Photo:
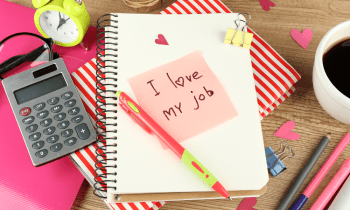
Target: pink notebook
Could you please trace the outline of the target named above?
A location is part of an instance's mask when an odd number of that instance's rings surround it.
[[[34,167],[32,163],[21,134],[9,103],[6,96],[2,85],[0,85],[0,137],[2,145],[0,147],[0,209],[8,209],[45,210],[66,210],[70,209],[74,201],[84,179],[83,175],[79,171],[68,157],[63,158],[38,168]],[[12,34],[19,32],[30,32],[39,34],[34,24],[34,14],[35,10],[18,5],[4,0],[0,0],[0,40]],[[95,41],[96,33],[96,29],[91,27],[86,37],[92,49],[87,52],[79,46],[72,48],[64,48],[55,46],[54,50],[59,53],[66,63],[69,70],[71,72],[77,69],[95,56],[96,50],[96,45]]]

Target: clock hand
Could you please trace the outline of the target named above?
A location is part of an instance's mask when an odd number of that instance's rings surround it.
[[[57,26],[57,30],[63,25],[71,18],[69,16],[69,18],[65,20],[66,19],[60,19],[60,22],[58,28]]]
[[[63,25],[62,20],[65,20],[63,19],[62,19],[61,14],[59,11],[59,24],[57,28],[57,32],[59,28]]]

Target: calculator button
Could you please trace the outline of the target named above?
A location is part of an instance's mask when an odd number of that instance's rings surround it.
[[[61,150],[62,148],[62,144],[60,143],[58,143],[50,147],[50,150],[54,152],[57,152]]]
[[[38,125],[36,124],[32,124],[34,125],[31,125],[27,127],[26,126],[26,131],[30,133],[31,133],[35,132],[38,128]]]
[[[74,137],[70,138],[64,141],[64,144],[68,146],[70,146],[74,145],[77,141],[78,140]]]
[[[37,114],[37,117],[41,119],[42,119],[46,118],[49,114],[50,113],[46,110],[44,111],[43,111]]]
[[[49,119],[46,119],[40,122],[40,124],[41,126],[46,127],[50,125],[52,123],[52,119],[48,118]]]
[[[42,110],[45,106],[45,104],[43,101],[42,103],[36,104],[33,108],[38,111]]]
[[[69,130],[62,131],[61,134],[63,137],[68,137],[72,135],[73,134],[73,130],[71,129],[67,129]]]
[[[68,127],[70,123],[68,121],[64,121],[64,122],[58,124],[57,127],[61,129],[64,129]]]
[[[58,121],[63,121],[61,120],[65,119],[66,115],[65,113],[61,113],[56,115],[55,114],[54,119]]]
[[[44,134],[49,135],[53,134],[55,131],[55,127],[52,126],[46,129],[44,129],[44,132],[43,130]]]
[[[76,104],[76,100],[75,99],[71,99],[73,100],[70,100],[64,103],[65,106],[68,107],[72,107]]]
[[[54,142],[58,141],[59,137],[58,135],[54,135],[49,137],[45,140],[49,143],[56,143]]]
[[[83,140],[88,139],[90,136],[90,132],[87,126],[88,125],[84,123],[82,124],[81,124],[75,127],[75,129],[77,133],[79,138]]]
[[[70,99],[72,97],[73,93],[70,91],[68,92],[67,92],[61,95],[62,98],[66,100]]]
[[[77,107],[71,109],[67,112],[71,115],[75,115],[79,113],[80,109]]]
[[[20,115],[22,116],[26,116],[30,114],[31,113],[31,109],[28,107],[24,107],[26,108],[22,108],[20,111]]]
[[[46,156],[48,154],[48,150],[44,149],[42,150],[35,153],[35,154],[38,158],[42,158]]]
[[[41,137],[41,133],[37,132],[38,133],[35,133],[29,136],[29,138],[30,140],[35,141],[39,139]]]
[[[53,112],[56,113],[60,112],[63,108],[63,106],[62,105],[58,105],[51,108],[52,113]]]
[[[83,120],[83,116],[82,115],[78,115],[78,116],[73,117],[71,121],[74,123],[79,123]]]
[[[59,100],[59,98],[57,97],[56,97],[49,99],[47,102],[48,104],[53,105],[57,104]]]
[[[35,149],[41,149],[44,145],[45,144],[44,141],[39,141],[35,143],[31,146]]]
[[[25,124],[31,124],[34,120],[35,119],[34,116],[29,116],[31,117],[28,117],[22,120],[24,121],[21,121]]]

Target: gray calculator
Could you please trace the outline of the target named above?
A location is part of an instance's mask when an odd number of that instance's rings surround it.
[[[96,140],[96,134],[91,122],[79,96],[74,84],[63,60],[60,58],[22,72],[7,78],[2,81],[6,93],[24,140],[34,166],[39,166],[69,154],[91,143]]]

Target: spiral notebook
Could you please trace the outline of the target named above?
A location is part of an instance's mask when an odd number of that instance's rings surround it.
[[[127,14],[111,14],[112,22],[106,29],[106,51],[103,57],[105,66],[98,70],[98,75],[105,75],[104,79],[97,81],[101,93],[106,93],[106,102],[102,104],[101,108],[105,106],[106,119],[107,161],[108,186],[107,197],[108,201],[142,201],[151,199],[170,200],[208,198],[221,198],[221,196],[198,180],[191,172],[187,170],[171,151],[164,149],[155,136],[148,135],[133,122],[117,105],[114,95],[118,87],[137,101],[154,118],[164,119],[164,123],[156,120],[163,128],[201,161],[229,191],[232,197],[251,196],[259,196],[264,192],[268,179],[266,161],[258,109],[249,49],[228,45],[223,43],[227,28],[233,26],[232,22],[237,19],[237,14],[222,14],[187,16],[170,16]],[[157,98],[142,100],[143,90],[149,87],[147,80],[155,82],[154,86],[160,88],[161,99]],[[166,116],[155,115],[165,107],[173,110],[172,121]],[[152,169],[152,173],[142,174],[138,172],[150,169],[154,165],[160,166]],[[179,88],[169,87],[171,76]],[[177,117],[173,109],[173,102],[179,111]],[[195,107],[194,97],[202,101]],[[249,158],[241,159],[250,150]]]
[[[249,32],[254,34],[252,45],[250,50],[257,94],[257,98],[259,106],[259,113],[262,120],[292,94],[296,89],[295,83],[300,79],[299,73],[289,64],[267,43],[248,27]],[[74,81],[81,96],[85,106],[92,118],[95,118],[96,101],[95,96],[96,64],[96,60],[92,59],[91,61],[72,74]],[[161,12],[162,15],[173,14],[197,14],[232,13],[220,0],[179,0]],[[94,184],[101,189],[107,189],[94,181],[96,160],[95,162],[97,143],[78,151],[70,156],[92,185]],[[120,203],[108,202],[105,198],[104,201],[110,209],[136,209],[140,210],[157,209],[164,205],[164,202],[136,202],[132,203],[126,202]],[[102,181],[102,177],[97,177],[97,181]],[[102,190],[101,195],[107,195]],[[97,164],[98,167],[102,167],[101,164]],[[99,149],[98,153],[102,153]]]

